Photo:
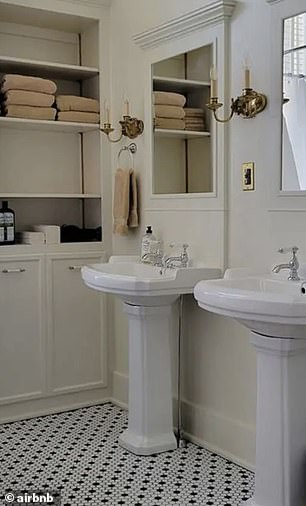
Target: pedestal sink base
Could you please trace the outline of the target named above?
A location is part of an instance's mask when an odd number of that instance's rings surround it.
[[[140,436],[132,433],[128,428],[119,438],[119,444],[126,449],[131,452],[137,455],[150,455],[167,451],[173,450],[177,448],[177,443],[175,438],[173,432],[170,433],[164,436],[154,437],[144,439]]]
[[[257,418],[255,491],[254,498],[244,503],[248,506],[305,506],[306,502],[306,339],[290,339],[266,337],[252,332],[251,341],[257,352]]]
[[[177,445],[173,430],[171,370],[170,347],[170,327],[172,312],[172,307],[170,303],[162,306],[136,306],[125,303],[124,309],[129,319],[129,411],[128,428],[121,436],[119,441],[122,446],[138,455],[149,455],[175,449]]]

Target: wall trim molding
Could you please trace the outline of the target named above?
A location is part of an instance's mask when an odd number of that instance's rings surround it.
[[[170,19],[169,21],[158,26],[139,33],[134,35],[133,39],[136,45],[143,49],[151,48],[172,40],[202,29],[207,26],[222,23],[229,19],[233,14],[237,1],[235,0],[214,0],[205,6],[186,13],[178,17]]]
[[[111,0],[59,0],[64,3],[77,4],[82,5],[86,7],[94,7],[98,8],[108,6],[110,6]]]
[[[267,3],[272,4],[281,2],[283,0],[266,0]]]

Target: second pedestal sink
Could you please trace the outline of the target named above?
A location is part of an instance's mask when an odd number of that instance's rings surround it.
[[[87,286],[99,291],[114,294],[122,299],[129,321],[129,414],[128,429],[120,436],[119,443],[134,453],[141,455],[148,455],[173,449],[177,446],[173,430],[171,374],[171,362],[169,340],[172,305],[181,294],[192,293],[195,285],[199,280],[219,277],[221,273],[220,269],[197,265],[182,268],[168,269],[140,263],[135,257],[111,257],[108,263],[87,266],[82,269],[82,277]]]
[[[306,283],[302,280],[290,281],[277,275],[254,275],[235,269],[226,271],[224,279],[200,282],[196,285],[194,293],[200,307],[209,311],[234,318],[251,330],[251,341],[257,352],[257,414],[256,437],[256,470],[254,499],[247,501],[247,506],[306,506],[306,500],[306,351],[306,298],[305,289]]]

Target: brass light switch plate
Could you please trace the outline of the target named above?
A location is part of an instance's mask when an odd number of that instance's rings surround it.
[[[254,177],[255,167],[255,163],[253,162],[242,163],[242,190],[245,191],[251,191],[255,190],[255,182]]]

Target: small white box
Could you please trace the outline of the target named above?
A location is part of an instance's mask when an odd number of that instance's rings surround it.
[[[45,235],[45,243],[48,244],[59,244],[60,242],[60,227],[55,225],[36,225],[32,227],[35,232],[43,232]]]

